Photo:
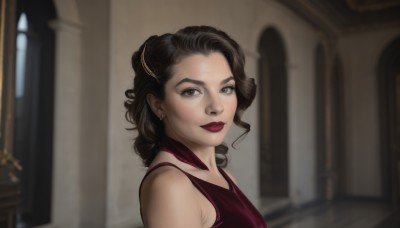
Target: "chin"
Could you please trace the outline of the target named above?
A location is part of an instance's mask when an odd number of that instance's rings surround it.
[[[217,146],[223,143],[225,139],[226,134],[216,133],[218,134],[213,135],[209,135],[204,137],[202,141],[203,141],[205,145],[212,146]]]
[[[196,137],[186,138],[186,141],[184,138],[183,142],[185,142],[185,141],[190,144],[186,146],[192,145],[196,147],[200,146],[201,147],[214,147],[219,145],[223,143],[224,141],[224,137],[220,136],[212,136],[212,137],[205,135],[201,135],[203,136]]]
[[[214,147],[219,145],[223,143],[227,134],[227,130],[223,129],[225,130],[218,132],[214,133],[205,131],[202,128],[199,132],[198,130],[192,131],[181,131],[180,134],[175,134],[175,137],[172,137],[184,144],[186,144],[196,146],[204,146],[209,147],[213,146]]]

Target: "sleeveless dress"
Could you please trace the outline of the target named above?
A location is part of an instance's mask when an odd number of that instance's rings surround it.
[[[198,190],[209,200],[216,210],[216,220],[212,227],[225,228],[266,228],[267,226],[262,216],[258,211],[241,191],[238,187],[221,168],[218,169],[229,185],[229,189],[224,188],[206,181],[198,178],[188,173],[171,163],[167,162],[162,162],[149,169],[143,179],[139,189],[139,201],[140,199],[140,190],[143,182],[148,175],[158,168],[165,166],[171,166],[177,169],[187,176],[187,177]],[[188,148],[179,142],[169,138],[165,138],[162,143],[161,150],[171,153],[173,155],[179,160],[196,168],[204,170],[208,170],[207,166]]]

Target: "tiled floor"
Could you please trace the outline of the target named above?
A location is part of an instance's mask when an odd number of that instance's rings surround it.
[[[319,205],[302,210],[294,211],[275,218],[267,220],[268,228],[400,228],[400,213],[394,213],[389,207],[382,203],[375,201],[365,201],[348,200],[344,201],[337,201],[330,204]],[[280,209],[287,204],[287,199],[279,199],[275,198],[265,202],[269,205],[273,205],[273,207],[266,207],[263,209],[270,210],[271,208]],[[51,228],[52,226],[42,226],[39,228]],[[27,226],[16,226],[20,228],[24,228]]]
[[[295,211],[281,216],[267,222],[269,228],[350,228],[372,228],[376,227],[383,228],[392,228],[396,227],[400,228],[400,221],[394,221],[397,219],[397,215],[393,215],[391,219],[387,220],[393,213],[391,209],[382,203],[373,201],[362,201],[349,200],[345,201],[337,201],[333,203],[321,205],[302,210]]]

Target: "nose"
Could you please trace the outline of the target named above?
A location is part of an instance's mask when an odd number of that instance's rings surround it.
[[[224,111],[224,107],[220,97],[218,96],[220,95],[210,95],[208,99],[209,99],[208,103],[206,107],[206,114],[211,115],[218,115]]]

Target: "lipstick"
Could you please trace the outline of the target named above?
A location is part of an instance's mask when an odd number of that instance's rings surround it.
[[[225,123],[221,122],[211,122],[205,125],[202,125],[201,127],[208,131],[213,132],[217,132],[221,131],[224,127]]]

